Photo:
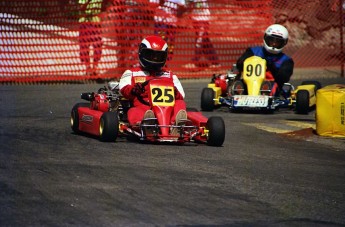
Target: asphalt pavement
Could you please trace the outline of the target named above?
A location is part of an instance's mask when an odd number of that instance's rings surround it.
[[[181,145],[161,144],[143,144],[123,138],[114,143],[104,143],[93,137],[74,134],[70,127],[70,111],[75,103],[80,102],[80,92],[95,91],[104,84],[54,84],[50,85],[1,85],[0,140],[0,226],[345,226],[345,140],[341,138],[326,138],[315,135],[315,112],[305,115],[298,115],[289,110],[282,110],[270,115],[250,113],[231,113],[224,107],[211,112],[204,112],[204,116],[222,116],[226,126],[226,139],[222,147],[214,147],[193,143]],[[201,89],[207,85],[207,80],[183,80],[188,107],[199,108]],[[343,82],[344,78],[320,80],[323,85]],[[292,81],[297,85],[301,81]]]

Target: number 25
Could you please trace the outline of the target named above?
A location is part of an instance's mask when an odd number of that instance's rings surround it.
[[[170,103],[174,101],[174,97],[173,93],[175,91],[171,88],[159,89],[161,88],[153,88],[152,91],[153,97],[154,95],[153,102],[163,102]],[[163,91],[164,89],[164,93],[163,95]]]

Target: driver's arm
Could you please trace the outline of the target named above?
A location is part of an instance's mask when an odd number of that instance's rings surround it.
[[[252,50],[250,49],[252,48],[247,48],[245,52],[241,55],[243,56],[240,56],[236,63],[236,66],[240,73],[241,71],[242,73],[243,69],[244,61],[248,58],[252,56],[254,56],[254,54]]]
[[[132,71],[130,70],[126,70],[121,77],[120,81],[119,82],[119,87],[120,91],[124,98],[128,99],[132,99],[135,97],[132,93],[132,92],[134,85],[132,85]]]
[[[279,69],[276,68],[274,64],[272,64],[268,63],[267,67],[269,71],[271,71],[272,74],[276,83],[277,83],[279,88],[282,88],[284,84],[285,83],[289,82],[290,78],[292,75],[293,74],[294,62],[292,59],[287,59],[289,60],[284,61]]]
[[[176,92],[175,97],[176,100],[183,100],[185,96],[185,94],[184,90],[180,81],[176,75],[173,75],[173,81]]]

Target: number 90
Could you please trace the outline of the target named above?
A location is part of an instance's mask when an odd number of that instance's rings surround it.
[[[245,74],[249,77],[253,75],[254,74],[256,76],[260,76],[262,72],[262,65],[260,64],[252,65],[254,64],[248,64],[246,68],[247,74]]]

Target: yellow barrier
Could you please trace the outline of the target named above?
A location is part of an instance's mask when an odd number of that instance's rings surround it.
[[[345,85],[341,84],[334,84],[325,87],[317,91],[316,112],[316,130],[317,134],[322,136],[339,137],[345,137]]]

